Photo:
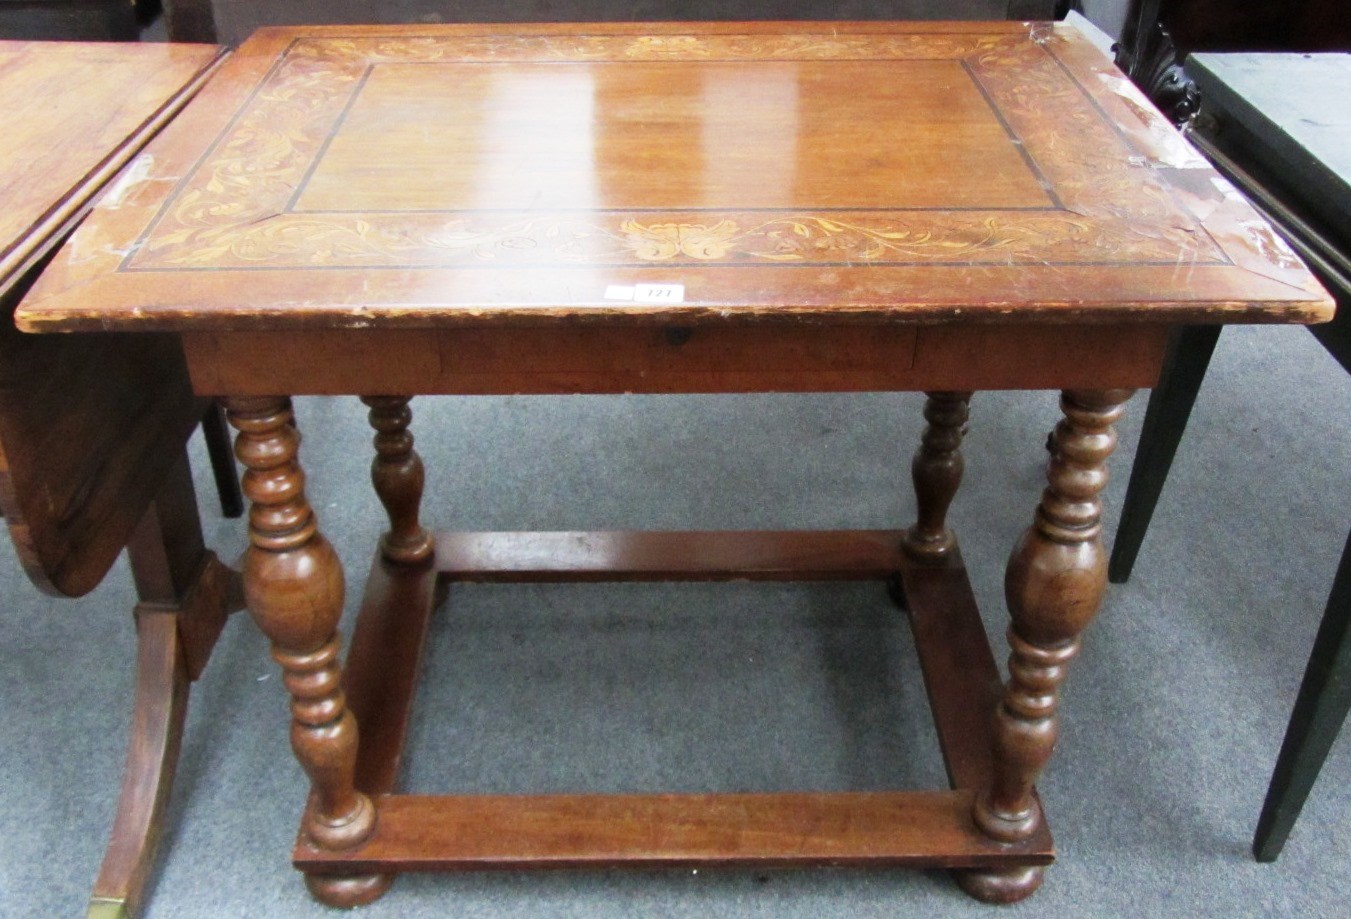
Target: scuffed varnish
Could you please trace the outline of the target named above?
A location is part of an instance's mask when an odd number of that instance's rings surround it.
[[[146,181],[154,169],[155,161],[153,154],[143,153],[135,158],[131,165],[130,164],[108,189],[98,204],[100,208],[114,210],[119,209],[124,199]]]
[[[1136,119],[1145,136],[1132,138],[1148,146],[1152,165],[1174,168],[1208,168],[1208,163],[1166,121],[1160,113],[1152,108],[1135,86],[1122,76],[1098,70],[1095,74],[1102,89],[1113,94]]]

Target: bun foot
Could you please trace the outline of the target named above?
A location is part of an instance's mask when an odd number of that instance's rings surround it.
[[[349,908],[371,904],[388,890],[396,875],[390,874],[346,875],[305,874],[305,884],[314,899],[325,905],[340,908]]]
[[[956,870],[951,872],[954,879],[964,892],[980,902],[995,904],[1011,904],[1029,897],[1041,886],[1044,875],[1044,866],[1024,866],[1000,871],[991,871],[976,869]]]

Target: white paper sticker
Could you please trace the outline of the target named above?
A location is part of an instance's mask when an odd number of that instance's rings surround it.
[[[684,284],[639,284],[634,287],[634,302],[663,303],[680,303],[684,301]]]
[[[634,286],[622,285],[608,285],[604,293],[604,299],[611,300],[651,303],[680,303],[684,301],[684,284],[639,284]]]

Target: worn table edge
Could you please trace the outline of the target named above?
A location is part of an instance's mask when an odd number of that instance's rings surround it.
[[[0,301],[8,296],[39,263],[67,238],[89,213],[98,197],[132,160],[192,99],[230,55],[230,49],[218,46],[203,44],[185,46],[203,51],[202,65],[197,72],[145,119],[127,139],[104,158],[32,225],[20,240],[0,254]]]
[[[702,324],[737,321],[939,324],[954,322],[1044,324],[1141,322],[1155,324],[1259,323],[1315,324],[1332,319],[1336,304],[1311,276],[1298,271],[1261,271],[1262,265],[1233,264],[1198,268],[1225,279],[1220,289],[1195,297],[1175,284],[1155,297],[1147,296],[1156,277],[1144,274],[1123,285],[1122,296],[1064,298],[1061,291],[1047,291],[1035,302],[989,299],[974,304],[938,297],[889,296],[902,286],[884,263],[859,274],[853,301],[780,303],[781,297],[754,303],[727,303],[715,296],[678,305],[622,304],[584,297],[556,303],[501,300],[490,302],[353,302],[331,291],[306,291],[303,315],[287,314],[291,300],[280,287],[265,306],[215,304],[206,316],[191,302],[155,302],[153,296],[114,315],[100,305],[116,300],[124,277],[115,273],[62,286],[39,287],[15,312],[16,326],[26,332],[97,331],[226,331],[266,328],[281,330],[385,328],[398,329],[567,323]],[[1074,26],[1048,22],[987,22],[927,23],[798,21],[697,23],[665,22],[528,24],[512,28],[512,35],[584,34],[588,29],[619,35],[692,31],[713,35],[747,30],[810,33],[831,30],[883,35],[902,29],[906,32],[1027,35],[1031,40],[1062,39],[1075,57],[1095,54],[1091,69],[1103,79],[1090,93],[1108,107],[1144,100],[1130,83]],[[239,57],[255,47],[268,48],[301,36],[352,37],[408,34],[408,25],[269,26],[254,33],[235,54]],[[458,36],[502,35],[501,24],[418,24],[418,34]],[[220,283],[243,282],[245,271],[265,277],[274,272],[262,269],[222,269]],[[330,272],[336,285],[349,275],[358,290],[363,269],[342,267]],[[420,266],[409,273],[455,270]],[[1144,150],[1162,162],[1168,151]],[[637,279],[646,267],[627,269]],[[1242,290],[1247,277],[1258,289]],[[1170,265],[1144,271],[1176,270]]]

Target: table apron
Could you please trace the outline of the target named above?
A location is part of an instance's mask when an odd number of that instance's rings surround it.
[[[194,387],[200,395],[503,394],[789,392],[1111,388],[1152,387],[1158,378],[1169,331],[1167,325],[823,325],[750,323],[692,327],[534,326],[416,330],[231,331],[183,333],[182,340]]]

